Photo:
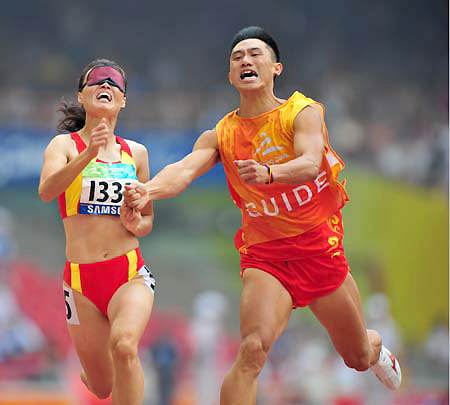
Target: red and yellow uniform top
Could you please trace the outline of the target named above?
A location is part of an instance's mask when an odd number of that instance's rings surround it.
[[[88,164],[65,191],[58,197],[58,201],[62,218],[79,214],[88,215],[120,215],[120,208],[122,204],[124,186],[138,180],[136,172],[136,167],[130,147],[125,140],[118,136],[115,136],[116,142],[120,145],[121,151],[121,156],[119,162],[105,162],[95,157]],[[77,132],[69,134],[76,144],[78,154],[88,147],[87,146]]]
[[[226,115],[216,126],[220,154],[232,199],[242,212],[242,229],[238,232],[236,245],[242,253],[247,253],[248,248],[254,245],[300,235],[322,223],[344,206],[348,199],[344,186],[338,179],[338,174],[344,167],[344,163],[329,145],[328,134],[324,119],[323,130],[325,145],[321,167],[318,176],[313,181],[297,184],[274,183],[265,185],[254,185],[243,183],[240,179],[234,161],[252,159],[262,164],[274,165],[283,163],[296,158],[294,147],[294,119],[307,105],[318,109],[324,118],[325,109],[322,105],[296,91],[288,100],[275,109],[258,116],[250,118],[239,117],[236,110]]]

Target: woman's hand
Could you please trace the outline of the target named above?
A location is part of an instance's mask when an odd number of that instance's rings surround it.
[[[138,211],[130,207],[124,202],[121,207],[120,212],[120,218],[123,225],[126,229],[135,235],[138,233],[138,228],[141,222],[142,218],[142,214]]]
[[[99,151],[100,147],[106,146],[109,134],[110,134],[110,130],[107,124],[106,118],[102,118],[99,124],[91,131],[89,143],[87,147],[87,151],[90,157],[92,158],[97,156]]]

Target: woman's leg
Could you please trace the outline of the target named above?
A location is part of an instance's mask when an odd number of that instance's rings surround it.
[[[143,373],[138,355],[138,345],[150,317],[153,303],[153,294],[145,284],[142,276],[138,276],[120,287],[113,296],[108,306],[108,315],[111,327],[109,346],[111,350],[115,379],[113,390],[113,405],[135,405],[142,404],[144,393],[144,382]]]
[[[98,398],[105,398],[109,396],[112,390],[114,375],[113,366],[109,346],[110,324],[107,318],[90,300],[74,290],[70,290],[73,297],[74,307],[70,308],[71,313],[77,313],[78,319],[78,323],[68,323],[68,330],[82,366],[81,378],[90,391],[94,393]],[[66,285],[65,290],[69,289]]]

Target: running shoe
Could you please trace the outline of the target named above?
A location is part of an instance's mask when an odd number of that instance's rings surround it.
[[[400,387],[402,378],[400,365],[397,360],[386,347],[382,346],[379,359],[375,365],[371,367],[371,369],[379,380],[387,387],[392,390],[396,390]]]

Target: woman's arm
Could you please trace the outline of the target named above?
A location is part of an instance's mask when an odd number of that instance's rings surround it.
[[[152,201],[149,201],[141,211],[138,211],[130,207],[124,202],[121,208],[121,220],[126,229],[138,237],[143,237],[150,233],[152,229],[154,217]],[[145,146],[134,142],[128,141],[132,149],[133,155],[136,165],[138,181],[144,183],[148,181],[150,177],[149,168],[148,152]]]
[[[98,153],[100,147],[106,144],[109,130],[105,122],[101,121],[101,123],[92,131],[90,141],[87,148],[73,159],[69,161],[70,156],[69,152],[73,142],[68,135],[58,135],[50,142],[45,151],[38,192],[41,199],[47,203],[65,191],[87,165]]]
[[[66,135],[58,135],[50,142],[45,151],[38,192],[41,199],[47,203],[64,192],[75,179],[91,159],[86,150],[79,154],[76,158],[69,162],[70,141]]]

